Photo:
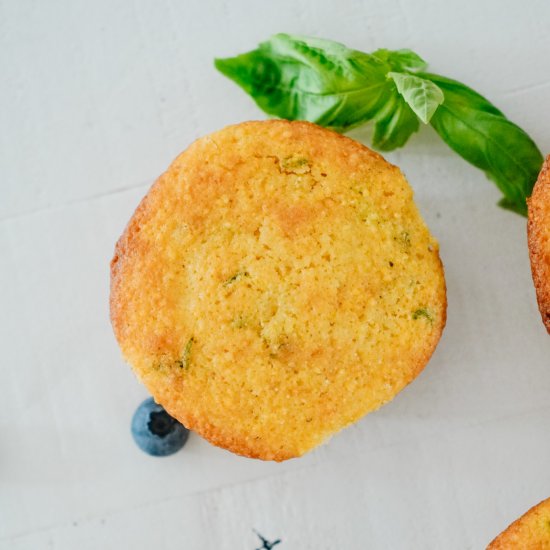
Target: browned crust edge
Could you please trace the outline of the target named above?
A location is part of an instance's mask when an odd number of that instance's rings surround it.
[[[528,244],[533,280],[536,291],[537,300],[543,323],[550,335],[550,253],[548,240],[545,245],[544,235],[550,225],[550,154],[545,161],[533,190],[532,196],[528,200],[528,222],[527,226]]]
[[[249,445],[235,434],[228,431],[223,431],[203,419],[198,418],[192,414],[185,414],[172,408],[169,403],[161,403],[171,415],[175,417],[190,430],[195,432],[214,445],[244,457],[279,462],[293,458],[297,458],[303,455],[290,453],[282,449],[274,450],[266,447],[260,448]],[[113,257],[110,263],[110,319],[117,341],[120,341],[121,327],[122,320],[120,315],[122,308],[122,302],[119,295],[124,260],[133,253],[131,244],[135,236],[140,230],[140,223],[145,214],[149,202],[163,179],[162,174],[154,183],[139,204],[116,244]],[[444,280],[442,311],[442,319],[437,332],[433,335],[431,348],[427,349],[425,354],[418,362],[413,371],[412,377],[405,386],[412,382],[423,370],[433,354],[438,344],[445,326],[447,317],[447,302],[445,277]],[[366,150],[375,157],[385,160],[382,156],[356,141],[346,136],[330,130],[324,129],[361,150]],[[300,125],[319,129],[318,125],[305,121],[269,120],[260,123],[279,125]],[[254,125],[261,121],[249,121],[229,126]],[[441,268],[444,274],[442,261],[438,253],[438,258]]]
[[[486,550],[505,550],[515,548],[518,546],[511,546],[518,541],[511,540],[514,536],[518,535],[525,521],[540,508],[550,504],[550,498],[542,501],[532,507],[520,517],[512,523],[492,541],[488,545]]]

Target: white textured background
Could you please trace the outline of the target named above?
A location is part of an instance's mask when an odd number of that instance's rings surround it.
[[[546,1],[398,1],[230,0],[224,1],[0,0],[0,389],[0,548],[5,549],[253,549],[260,545],[251,529],[284,541],[275,549],[480,549],[514,518],[550,493],[550,343],[537,312],[528,261],[524,219],[495,207],[499,194],[486,178],[448,150],[428,127],[413,137],[406,149],[387,156],[408,175],[422,211],[440,243],[448,281],[448,325],[436,354],[422,375],[393,401],[306,457],[279,465],[236,457],[193,436],[183,451],[164,460],[147,457],[135,447],[129,432],[130,417],[146,393],[122,361],[108,322],[108,265],[116,238],[149,185],[194,138],[230,123],[264,117],[249,98],[212,68],[212,58],[245,52],[273,33],[283,31],[336,39],[361,50],[411,47],[431,63],[432,70],[466,82],[489,98],[534,138],[544,152],[550,151],[550,4]]]

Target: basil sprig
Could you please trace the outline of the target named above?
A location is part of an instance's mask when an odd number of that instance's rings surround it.
[[[430,123],[443,140],[460,156],[483,171],[498,187],[504,195],[499,204],[524,216],[527,212],[526,199],[530,195],[543,161],[542,154],[528,135],[504,116],[496,107],[476,92],[459,82],[427,72],[427,64],[416,53],[406,49],[393,51],[381,49],[369,54],[350,49],[339,43],[315,38],[277,34],[252,51],[232,58],[214,60],[217,69],[241,86],[255,101],[262,110],[271,115],[292,120],[306,120],[343,132],[369,121],[374,122],[373,147],[382,151],[389,151],[403,146],[420,125]]]

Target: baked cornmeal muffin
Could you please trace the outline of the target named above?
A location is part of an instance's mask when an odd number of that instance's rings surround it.
[[[422,370],[435,348],[445,323],[446,307],[445,281],[437,245],[417,211],[411,190],[399,169],[356,141],[309,123],[272,120],[234,125],[198,140],[176,159],[143,199],[118,243],[111,266],[111,319],[124,356],[154,397],[174,417],[215,444],[242,455],[279,461],[302,455],[339,430],[390,400]]]
[[[534,188],[532,195],[528,202],[528,241],[532,271],[539,307],[543,322],[550,334],[550,156],[548,156],[544,164]]]
[[[487,550],[541,550],[550,549],[550,499],[547,499],[532,508],[512,524],[495,539],[489,545]]]

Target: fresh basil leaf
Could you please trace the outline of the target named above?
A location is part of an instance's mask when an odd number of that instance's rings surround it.
[[[455,80],[431,73],[418,73],[417,76],[431,81],[440,87],[444,91],[445,98],[449,94],[454,94],[453,98],[453,102],[474,107],[480,110],[504,117],[506,116],[484,97],[469,87]]]
[[[501,206],[523,215],[527,213],[526,198],[530,196],[543,162],[543,155],[530,137],[520,128],[509,120],[487,100],[469,88],[455,81],[434,75],[423,75],[434,82],[443,90],[445,100],[432,117],[431,124],[443,140],[456,152],[466,160],[486,173],[487,177],[495,183],[504,195]]]
[[[306,120],[341,131],[349,129],[373,118],[384,104],[390,87],[386,78],[390,66],[376,57],[346,48],[341,44],[332,41],[278,34],[262,44],[255,50],[233,58],[215,60],[216,68],[233,80],[252,96],[261,109],[272,115],[293,120]]]
[[[399,92],[407,103],[424,124],[428,123],[438,107],[444,100],[444,94],[438,86],[429,80],[416,76],[404,73],[389,72],[387,76],[394,80]]]
[[[504,197],[498,201],[497,205],[503,209],[511,211],[524,216],[527,216],[527,209],[523,209],[523,207],[518,208],[515,203]]]
[[[390,151],[403,146],[408,140],[411,135],[419,129],[419,123],[418,118],[394,87],[392,91],[389,95],[383,108],[376,117],[372,142],[373,147],[381,151]]]
[[[427,68],[427,63],[417,54],[411,50],[407,49],[395,50],[380,49],[375,51],[372,55],[391,66],[392,70],[397,72],[408,71],[414,72],[424,70]]]
[[[418,118],[425,123],[429,121],[445,142],[467,161],[480,168],[495,182],[504,195],[500,205],[521,214],[526,214],[526,198],[530,195],[542,163],[542,156],[538,148],[525,132],[511,122],[491,103],[472,89],[454,80],[424,72],[427,63],[411,50],[377,50],[372,55],[352,50],[339,43],[327,40],[279,34],[260,44],[257,49],[233,58],[215,60],[216,67],[245,90],[266,113],[283,118],[308,120],[342,132],[372,119],[374,123],[373,147],[386,151],[402,146],[419,127]]]

